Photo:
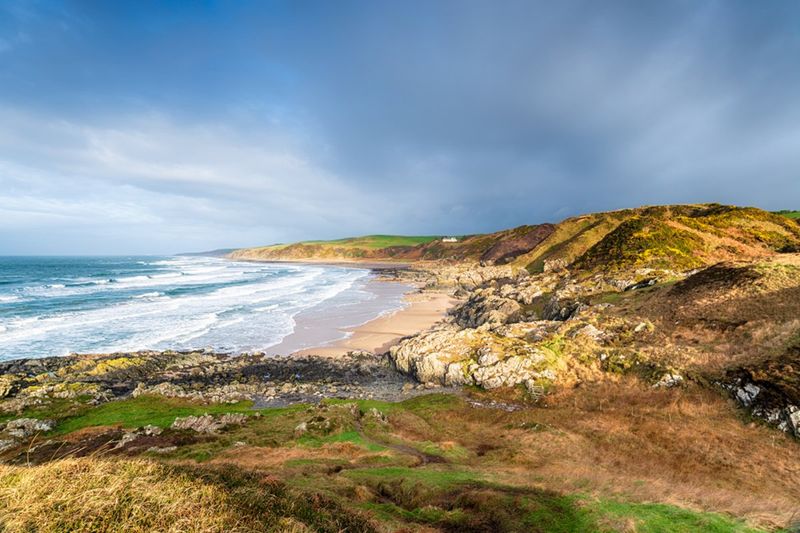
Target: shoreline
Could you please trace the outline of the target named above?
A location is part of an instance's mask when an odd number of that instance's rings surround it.
[[[424,331],[446,316],[447,312],[457,300],[443,291],[408,292],[404,297],[405,306],[392,312],[375,318],[357,326],[340,328],[347,336],[341,339],[322,344],[318,346],[294,351],[290,355],[317,355],[333,357],[341,357],[352,351],[368,351],[379,355],[387,352],[389,348],[405,337]],[[395,283],[397,282],[380,280],[376,283]]]
[[[326,266],[349,268],[357,268],[379,272],[387,270],[402,270],[409,269],[413,263],[405,262],[383,262],[375,260],[363,261],[354,260],[350,261],[343,260],[307,259],[288,260],[266,259],[238,258],[224,256],[221,258],[230,261],[241,262],[275,264],[292,264],[303,265]]]
[[[390,271],[411,269],[412,263],[363,261],[295,260],[274,260],[242,259],[226,257],[227,260],[260,263],[291,264],[340,267],[370,270],[373,277],[365,285],[364,289],[376,295],[375,300],[358,305],[370,305],[378,314],[355,324],[346,324],[346,317],[337,316],[334,309],[329,308],[321,312],[312,309],[295,316],[295,330],[265,352],[276,355],[342,357],[353,351],[368,351],[379,355],[387,352],[390,347],[406,337],[428,329],[445,316],[458,300],[445,291],[423,291],[420,285],[404,281],[398,277],[386,277]],[[387,299],[397,295],[397,287],[402,291],[402,306],[395,309],[380,309]],[[333,334],[341,338],[330,339]]]

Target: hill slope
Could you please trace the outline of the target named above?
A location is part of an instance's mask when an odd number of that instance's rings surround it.
[[[327,241],[308,241],[237,250],[228,256],[234,259],[244,260],[287,261],[296,260],[347,261],[399,261],[403,262],[424,260],[431,261],[485,261],[502,264],[533,248],[552,233],[554,227],[550,223],[532,226],[523,226],[490,234],[458,237],[454,242],[441,237],[419,237],[376,235]]]
[[[682,271],[727,260],[763,258],[779,252],[800,251],[800,226],[788,217],[754,208],[701,204],[645,207],[585,215],[567,219],[557,224],[528,225],[488,234],[463,236],[453,242],[434,236],[415,237],[376,235],[328,241],[310,241],[236,250],[229,257],[242,260],[357,261],[435,261],[498,264],[511,263],[532,273],[544,271],[546,265],[570,266],[571,270],[591,272],[599,269],[617,271],[646,268]]]

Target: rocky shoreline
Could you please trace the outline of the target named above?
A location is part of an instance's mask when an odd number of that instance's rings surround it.
[[[0,363],[0,398],[6,399],[0,406],[4,412],[12,412],[39,405],[50,399],[80,399],[91,404],[148,394],[216,403],[230,403],[248,400],[260,407],[282,406],[294,403],[314,403],[326,398],[376,399],[394,401],[409,397],[424,387],[395,368],[387,358],[367,352],[353,352],[341,357],[299,356],[271,356],[261,353],[232,356],[205,351],[144,351],[140,352],[96,355],[76,355],[38,359],[24,359]]]
[[[445,317],[431,328],[402,339],[382,355],[358,350],[334,357],[315,355],[274,356],[258,353],[233,356],[206,351],[157,351],[28,359],[0,362],[0,414],[8,422],[0,434],[7,447],[27,437],[40,420],[19,418],[25,413],[64,400],[88,406],[146,395],[212,404],[249,401],[254,409],[318,403],[324,399],[401,401],[434,389],[457,392],[465,385],[484,389],[519,388],[534,402],[554,388],[574,388],[586,383],[621,380],[629,376],[655,387],[680,387],[692,383],[728,394],[752,415],[785,432],[800,436],[800,394],[795,379],[798,347],[790,335],[797,300],[790,298],[777,305],[770,299],[798,289],[793,258],[755,264],[715,265],[701,270],[680,272],[645,268],[614,274],[575,275],[558,262],[546,263],[541,274],[507,266],[436,265],[386,271],[393,279],[412,281],[425,290],[447,291],[461,300]],[[774,317],[769,332],[784,321],[786,334],[775,339],[776,347],[789,346],[786,357],[775,359],[765,350],[766,366],[741,365],[727,347],[735,340],[747,362],[765,323],[747,317],[744,310],[736,311],[735,327],[721,311],[726,307],[708,307],[709,300],[723,303],[743,291],[749,294],[747,304],[764,300],[764,308],[786,311]],[[700,346],[694,338],[701,333],[706,344]]]

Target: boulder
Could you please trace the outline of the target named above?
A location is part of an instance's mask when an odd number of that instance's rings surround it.
[[[475,328],[485,324],[496,325],[517,321],[521,318],[522,307],[516,300],[498,295],[494,289],[482,289],[474,292],[467,301],[458,307],[452,312],[455,322],[463,328]]]
[[[189,416],[176,418],[170,428],[177,430],[191,430],[200,433],[212,434],[232,425],[243,425],[247,420],[247,415],[236,413],[227,413],[218,417],[207,414],[200,416]]]
[[[41,420],[33,418],[21,418],[7,422],[4,432],[15,439],[25,439],[37,433],[51,431],[55,425],[53,421],[49,420]]]

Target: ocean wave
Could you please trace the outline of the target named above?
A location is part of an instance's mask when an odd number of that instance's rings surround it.
[[[43,310],[49,298],[58,298],[50,309],[35,317],[0,318],[0,358],[57,355],[66,350],[76,352],[100,352],[124,350],[210,347],[255,350],[277,344],[294,330],[294,314],[319,306],[348,291],[369,275],[369,271],[303,265],[279,266],[204,259],[181,259],[147,262],[162,272],[143,272],[116,266],[112,277],[93,278],[84,271],[78,276],[63,281],[70,286],[57,288],[48,282],[22,288],[25,298],[32,297]],[[345,300],[360,299],[355,295]]]
[[[157,291],[153,291],[155,292],[150,292],[134,296],[134,298],[153,298],[158,297],[163,295],[164,294]]]

